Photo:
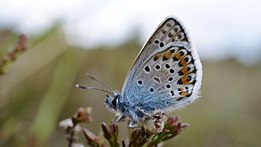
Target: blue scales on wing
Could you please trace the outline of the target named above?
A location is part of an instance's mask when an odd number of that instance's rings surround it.
[[[161,24],[159,26],[151,37],[144,46],[131,68],[123,87],[122,93],[123,101],[128,102],[136,108],[141,110],[146,113],[150,114],[157,110],[167,111],[182,107],[194,101],[197,97],[197,93],[200,87],[202,72],[201,65],[196,51],[192,46],[184,29],[180,23],[176,19],[169,17]]]

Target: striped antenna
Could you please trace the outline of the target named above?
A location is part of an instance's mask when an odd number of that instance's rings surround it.
[[[107,90],[95,87],[88,87],[83,85],[77,84],[76,83],[75,87],[78,88],[86,90],[95,90],[100,91],[111,94],[112,96],[113,94],[113,93]]]

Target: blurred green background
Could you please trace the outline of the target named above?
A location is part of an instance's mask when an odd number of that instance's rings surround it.
[[[29,49],[19,55],[15,61],[5,68],[6,73],[0,77],[0,146],[67,146],[63,131],[58,125],[61,120],[72,116],[75,111],[81,106],[93,106],[93,123],[85,126],[97,134],[101,131],[100,123],[103,122],[109,123],[115,114],[109,112],[104,105],[104,94],[96,91],[85,91],[74,88],[75,83],[79,83],[90,86],[95,86],[100,87],[100,85],[90,80],[85,75],[87,71],[109,83],[111,87],[120,90],[128,70],[139,51],[141,47],[137,38],[128,41],[120,45],[112,47],[102,47],[91,50],[86,50],[72,46],[67,44],[58,26],[54,27],[42,35],[37,37],[29,37]],[[247,66],[242,64],[231,58],[216,62],[203,60],[203,80],[201,94],[201,98],[197,101],[184,109],[176,111],[173,115],[177,115],[181,117],[181,121],[191,124],[182,134],[166,143],[165,146],[194,147],[218,147],[223,146],[244,147],[248,146],[255,147],[261,146],[261,114],[260,116],[261,108],[261,63],[252,64]],[[13,47],[16,41],[18,35],[10,30],[0,30],[0,53],[1,57],[6,53],[8,49]],[[122,139],[126,138],[127,131],[125,123],[120,123],[120,131]]]

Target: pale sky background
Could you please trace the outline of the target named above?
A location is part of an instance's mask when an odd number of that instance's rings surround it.
[[[245,64],[261,62],[261,0],[172,0],[0,0],[0,28],[12,28],[18,32],[23,32],[32,35],[40,35],[58,21],[63,22],[62,28],[71,44],[86,48],[90,48],[105,45],[116,45],[126,41],[136,33],[139,33],[141,40],[141,45],[145,42],[155,29],[160,22],[167,16],[176,16],[185,26],[193,43],[197,47],[200,57],[206,60],[219,60],[234,57]]]

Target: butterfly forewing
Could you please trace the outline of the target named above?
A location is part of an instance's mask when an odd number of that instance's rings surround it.
[[[167,110],[168,109],[174,109],[182,106],[195,99],[197,91],[200,87],[201,75],[201,65],[196,52],[192,47],[187,35],[183,27],[176,19],[169,17],[162,22],[144,46],[134,63],[124,84],[122,93],[124,101],[127,101],[143,110],[144,112],[149,113],[157,109]]]
[[[133,86],[134,86],[132,81],[135,77],[137,70],[139,70],[142,65],[144,65],[145,60],[147,60],[149,56],[151,56],[155,51],[160,49],[162,45],[164,45],[163,47],[168,44],[173,40],[174,41],[178,41],[185,42],[189,43],[189,40],[183,28],[177,20],[171,17],[168,17],[160,24],[153,34],[145,44],[134,62],[127,76],[126,77],[124,85],[122,90],[123,94],[130,93],[131,93]],[[182,35],[177,35],[180,34]],[[179,36],[180,38],[177,37]]]

